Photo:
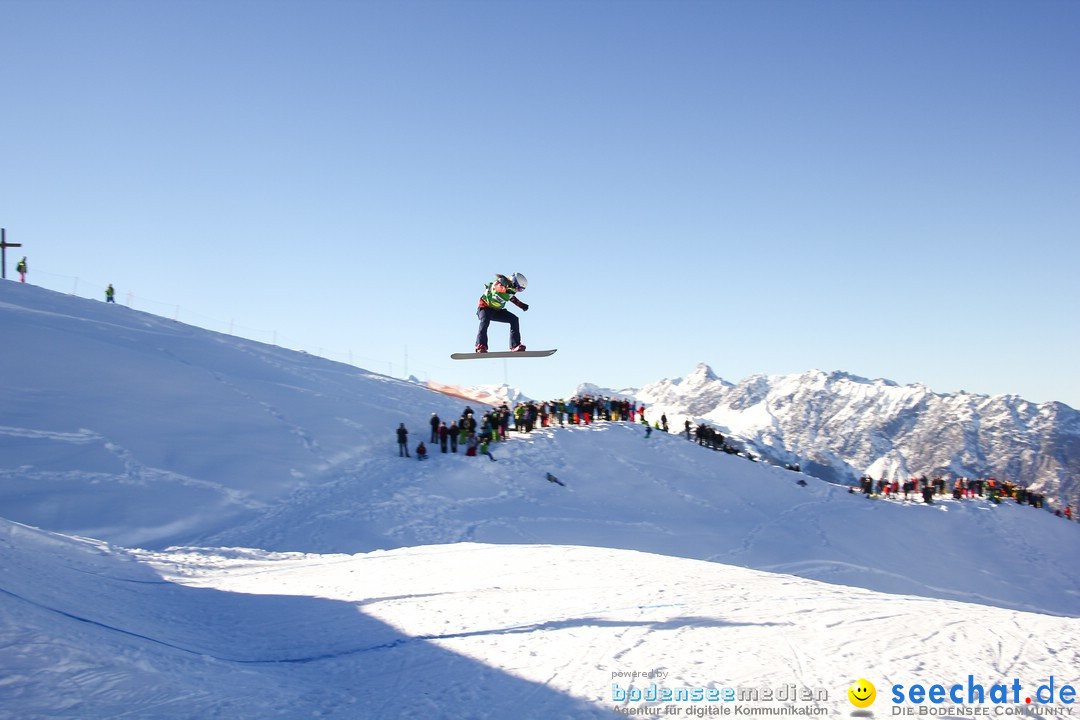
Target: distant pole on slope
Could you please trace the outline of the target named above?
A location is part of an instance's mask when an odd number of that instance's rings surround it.
[[[9,247],[22,247],[21,243],[8,243],[6,240],[6,229],[0,228],[0,279],[6,279],[6,249]]]

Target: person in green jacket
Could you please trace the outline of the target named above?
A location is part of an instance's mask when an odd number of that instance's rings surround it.
[[[518,316],[506,309],[507,304],[512,303],[524,311],[528,310],[529,306],[518,299],[516,294],[525,290],[527,283],[526,277],[519,272],[508,277],[497,273],[494,282],[486,284],[485,294],[480,297],[477,313],[480,323],[476,341],[476,353],[484,353],[488,352],[488,325],[492,321],[510,324],[510,349],[514,352],[524,351],[526,347],[522,344]]]
[[[115,303],[115,291],[112,285],[113,284],[109,284],[105,290],[106,302],[109,303]]]
[[[496,460],[493,455],[490,451],[489,446],[490,441],[487,435],[482,435],[480,440],[479,449],[479,455],[487,455],[492,461]]]

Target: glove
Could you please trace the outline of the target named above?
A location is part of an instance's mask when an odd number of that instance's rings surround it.
[[[523,302],[519,301],[518,306],[524,311],[528,311],[529,307],[529,305]]]

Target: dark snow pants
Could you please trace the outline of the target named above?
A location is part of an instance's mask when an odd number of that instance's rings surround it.
[[[519,318],[513,313],[505,309],[495,309],[488,307],[479,307],[477,313],[480,323],[476,341],[477,345],[488,346],[488,326],[492,321],[510,324],[510,342],[509,346],[511,349],[521,344]]]

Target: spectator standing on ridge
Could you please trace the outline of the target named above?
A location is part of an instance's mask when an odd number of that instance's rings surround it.
[[[458,447],[460,429],[455,420],[452,423],[448,429],[448,433],[451,450],[452,453],[457,453]]]
[[[446,453],[447,449],[450,432],[445,423],[442,421],[438,429],[438,433],[439,441],[442,453]]]
[[[404,424],[402,422],[396,432],[399,446],[399,457],[410,457],[407,446],[408,438],[407,440],[408,432]]]
[[[502,440],[504,440],[508,437],[509,431],[509,425],[511,414],[508,406],[504,403],[500,409],[500,419],[499,430]]]
[[[431,428],[431,433],[430,442],[433,443],[437,442],[438,431],[440,420],[436,413],[432,413],[430,422]]]
[[[115,303],[115,291],[113,285],[109,284],[105,291],[106,303]]]
[[[922,494],[924,503],[929,504],[933,504],[934,488],[930,483],[923,483],[922,486]]]
[[[27,260],[25,255],[17,264],[16,269],[20,274],[20,282],[25,283],[25,277],[28,271]]]

